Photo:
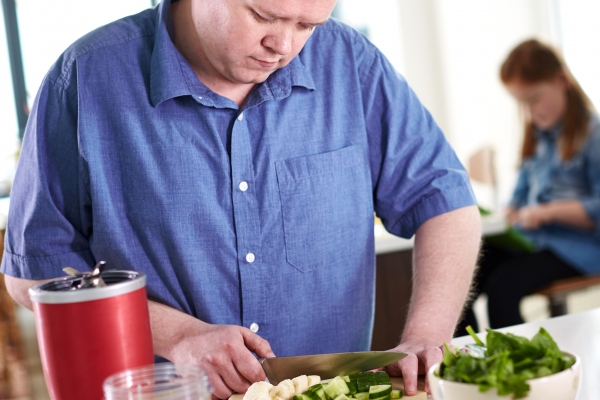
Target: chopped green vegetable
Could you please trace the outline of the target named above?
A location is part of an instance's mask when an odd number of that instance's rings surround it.
[[[368,376],[360,376],[358,377],[357,378],[357,391],[360,392],[368,392],[370,385],[371,387],[371,382]]]
[[[392,390],[390,395],[391,399],[398,399],[402,398],[402,390]]]
[[[388,395],[391,393],[392,387],[391,385],[373,385],[375,386],[370,386],[369,391],[369,398],[372,399],[380,398],[380,397]]]
[[[369,393],[367,392],[359,392],[354,394],[354,398],[355,398],[358,400],[367,400],[369,397]]]
[[[576,362],[573,358],[562,353],[547,331],[542,328],[531,340],[508,333],[505,334],[488,329],[485,345],[476,335],[470,326],[466,329],[474,339],[478,346],[486,346],[483,358],[464,351],[452,352],[445,343],[443,359],[440,369],[440,377],[452,381],[478,384],[480,393],[495,387],[499,396],[513,395],[515,399],[526,397],[530,388],[526,381],[562,371],[572,366]]]
[[[349,389],[346,383],[343,378],[337,376],[331,380],[327,385],[324,390],[327,395],[332,399],[336,399],[341,393],[345,395],[349,394]]]

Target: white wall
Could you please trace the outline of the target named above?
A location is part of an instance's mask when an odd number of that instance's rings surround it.
[[[392,31],[387,38],[370,38],[387,56],[385,43],[388,47],[393,44],[400,53],[394,56],[400,60],[397,68],[403,74],[444,131],[462,161],[466,164],[469,157],[481,147],[491,145],[495,148],[499,190],[498,202],[501,206],[509,200],[515,182],[522,131],[517,105],[507,94],[499,79],[499,67],[509,51],[521,41],[534,37],[549,41],[560,42],[560,35],[557,0],[396,0],[399,29],[399,39]],[[493,193],[475,185],[476,194],[481,203],[488,206],[494,206]],[[358,0],[340,0],[341,9],[345,11],[341,17],[350,14],[349,9],[359,10],[365,2]],[[377,22],[376,6],[367,24]],[[396,11],[391,8],[388,13]]]
[[[560,0],[560,17],[562,29],[562,43],[566,61],[574,75],[596,106],[600,108],[600,47],[598,43],[600,36],[600,0]]]
[[[505,90],[499,78],[499,67],[510,50],[522,41],[534,37],[553,42],[559,39],[553,22],[554,3],[550,1],[530,0],[503,0],[485,1],[461,0],[445,1],[435,1],[441,42],[443,80],[446,89],[445,108],[449,122],[447,128],[448,136],[461,160],[466,161],[471,154],[486,145],[493,145],[496,151],[496,166],[499,188],[499,201],[501,206],[509,200],[515,180],[522,134],[522,124],[517,105]]]

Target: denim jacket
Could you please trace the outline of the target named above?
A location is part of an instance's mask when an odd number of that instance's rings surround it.
[[[538,249],[549,249],[581,273],[588,274],[600,272],[600,121],[597,115],[593,115],[590,122],[590,130],[586,141],[579,152],[566,161],[562,161],[560,149],[557,144],[561,126],[545,131],[537,130],[536,134],[538,143],[534,155],[526,159],[522,164],[517,182],[510,205],[516,208],[559,200],[576,199],[580,200],[588,215],[596,224],[596,230],[590,231],[553,224],[547,225],[535,230],[523,230],[523,232],[535,242]]]

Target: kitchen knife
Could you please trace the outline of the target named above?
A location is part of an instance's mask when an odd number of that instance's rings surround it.
[[[359,352],[339,353],[299,356],[277,357],[259,359],[270,383],[276,385],[283,380],[287,379],[291,379],[301,375],[317,375],[324,379],[328,379],[337,376],[342,376],[370,370],[391,364],[405,357],[406,353],[378,351],[369,351],[365,352]]]

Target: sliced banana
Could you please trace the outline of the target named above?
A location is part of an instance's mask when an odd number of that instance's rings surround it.
[[[278,386],[285,386],[287,389],[288,396],[286,400],[288,400],[292,398],[295,394],[295,387],[291,379],[286,379],[282,381],[281,381]]]
[[[310,376],[302,375],[292,379],[286,379],[282,381],[276,386],[264,381],[254,383],[249,387],[242,400],[291,400],[294,395],[303,393],[311,386],[321,382],[320,376],[312,375]]]
[[[318,384],[322,381],[321,380],[320,376],[314,375],[309,375],[311,376],[307,376],[308,380],[308,386],[311,387],[316,384]]]
[[[292,379],[295,389],[295,394],[300,394],[307,390],[309,386],[308,385],[308,378],[306,375],[302,375]]]
[[[271,396],[270,396],[269,392],[273,385],[267,382],[262,381],[256,382],[251,385],[246,392],[242,400],[272,400]]]
[[[294,391],[290,392],[287,385],[280,382],[277,386],[274,386],[269,390],[269,394],[273,400],[277,400],[278,397],[284,400],[287,400],[294,395]]]

